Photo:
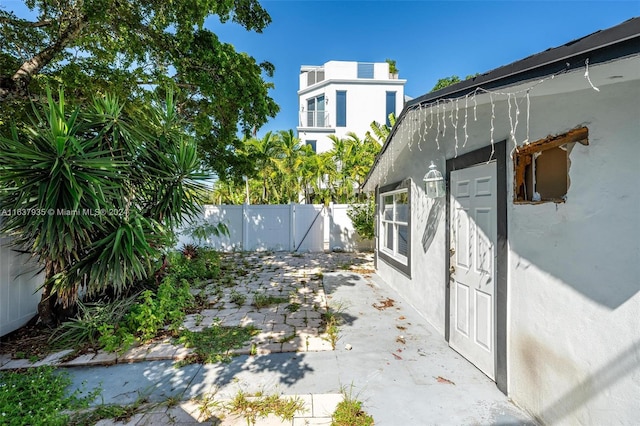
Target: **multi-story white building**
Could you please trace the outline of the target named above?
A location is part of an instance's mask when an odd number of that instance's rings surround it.
[[[400,114],[404,103],[404,87],[406,80],[398,79],[397,74],[390,74],[388,63],[355,62],[347,61],[330,61],[320,66],[301,66],[298,95],[299,101],[299,110],[298,137],[305,143],[311,145],[317,153],[329,151],[334,144],[327,136],[332,135],[342,138],[350,131],[362,138],[369,129],[372,121],[389,124],[388,117],[390,113]]]

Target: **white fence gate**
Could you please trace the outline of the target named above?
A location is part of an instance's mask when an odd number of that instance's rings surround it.
[[[342,250],[346,251],[367,250],[372,248],[371,241],[360,239],[347,215],[348,205],[330,205],[290,204],[286,205],[209,205],[204,208],[203,219],[210,223],[224,222],[229,230],[229,236],[217,237],[213,236],[204,241],[195,241],[183,232],[180,236],[178,247],[190,243],[201,243],[225,251],[259,251],[263,250],[282,251],[303,251],[320,252],[328,250]]]
[[[39,268],[27,255],[16,253],[9,245],[9,238],[0,238],[0,337],[19,328],[25,324],[36,314],[41,292],[37,290],[44,283],[44,274],[38,274]]]

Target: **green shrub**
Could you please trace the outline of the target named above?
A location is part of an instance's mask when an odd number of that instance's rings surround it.
[[[137,302],[140,293],[128,297],[110,302],[102,301],[84,304],[78,301],[78,313],[76,317],[68,321],[64,322],[52,336],[51,343],[54,348],[77,348],[89,345],[93,346],[99,344],[103,346],[102,338],[109,329],[113,331],[115,325],[119,324]]]
[[[375,203],[373,198],[369,198],[364,204],[358,204],[350,205],[347,214],[351,220],[354,227],[360,236],[365,239],[372,239],[375,235]]]
[[[66,425],[70,423],[70,417],[65,411],[87,408],[91,402],[100,394],[100,389],[96,389],[81,397],[82,390],[78,389],[69,395],[65,394],[67,387],[72,383],[66,372],[58,371],[49,366],[28,369],[23,372],[0,372],[0,424],[10,426],[30,425],[35,426],[47,426]]]
[[[187,280],[176,281],[173,276],[166,276],[156,291],[146,290],[138,294],[125,299],[114,301],[110,303],[102,302],[84,305],[80,304],[80,311],[78,317],[62,324],[58,332],[53,336],[52,341],[55,347],[80,347],[88,345],[97,345],[111,352],[116,351],[123,352],[137,341],[143,342],[154,338],[164,326],[169,325],[169,330],[176,330],[181,324],[185,316],[185,311],[195,302]]]
[[[183,279],[193,282],[216,278],[220,275],[220,255],[213,249],[198,247],[196,253],[196,255],[190,258],[183,255],[181,252],[176,251],[169,253],[169,274],[179,281]]]

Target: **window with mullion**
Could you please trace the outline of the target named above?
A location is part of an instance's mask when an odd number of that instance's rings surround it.
[[[382,235],[381,248],[382,252],[403,264],[407,265],[409,254],[409,229],[410,209],[408,188],[404,188],[396,191],[385,193],[381,195],[382,212]]]

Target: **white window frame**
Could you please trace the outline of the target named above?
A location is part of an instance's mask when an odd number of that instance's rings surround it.
[[[326,98],[324,93],[322,93],[307,99],[307,127],[312,128],[323,128],[329,126],[327,115],[326,106]],[[322,115],[322,125],[320,125],[320,115]],[[313,109],[310,108],[310,103],[313,102]],[[323,109],[319,109],[320,106]]]
[[[407,226],[407,254],[410,255],[411,236],[410,229],[411,203],[409,192],[409,188],[403,188],[401,189],[380,193],[379,200],[381,208],[380,211],[380,241],[379,248],[381,252],[403,265],[408,266],[409,262],[409,257],[399,253],[399,226]],[[407,221],[402,221],[396,220],[396,196],[405,193],[407,198],[408,214]],[[393,196],[392,219],[385,219],[385,197]],[[393,234],[394,236],[393,249],[387,248],[387,231],[389,226],[394,227]]]

